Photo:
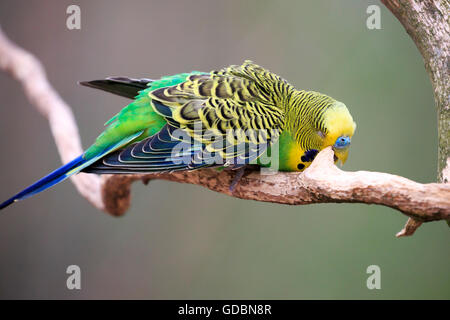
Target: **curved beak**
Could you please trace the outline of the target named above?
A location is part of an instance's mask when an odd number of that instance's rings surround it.
[[[349,152],[349,148],[342,149],[334,148],[333,149],[336,157],[335,158],[335,162],[336,164],[339,159],[343,165],[346,161],[348,157]]]

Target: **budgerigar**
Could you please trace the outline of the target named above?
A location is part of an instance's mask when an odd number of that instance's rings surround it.
[[[229,66],[219,71],[182,73],[157,80],[117,77],[85,82],[81,84],[114,93],[134,100],[105,124],[106,128],[82,155],[48,175],[1,204],[0,209],[38,193],[79,172],[120,174],[125,173],[141,173],[182,170],[194,170],[209,167],[242,168],[249,164],[268,166],[276,162],[280,171],[301,171],[309,166],[318,152],[331,145],[335,154],[335,161],[345,162],[348,156],[350,142],[356,127],[351,115],[345,105],[324,94],[312,91],[297,90],[282,78],[250,61],[245,61],[241,66]],[[277,160],[271,157],[270,164],[260,160],[269,154],[277,154]]]

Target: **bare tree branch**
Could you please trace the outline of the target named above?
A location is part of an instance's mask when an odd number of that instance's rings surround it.
[[[30,103],[48,120],[57,147],[61,158],[62,162],[66,163],[79,156],[83,151],[77,125],[71,109],[61,98],[48,82],[44,69],[39,61],[31,54],[12,43],[0,28],[0,69],[12,75],[16,80],[20,82]],[[79,193],[89,201],[92,205],[101,210],[105,210],[101,195],[100,178],[94,175],[83,174],[76,175],[71,178]]]
[[[154,179],[159,179],[201,185],[209,189],[236,197],[246,199],[294,205],[321,203],[364,203],[385,205],[398,210],[410,217],[423,221],[450,219],[450,185],[437,183],[421,184],[412,181],[405,178],[389,174],[363,171],[351,172],[342,171],[333,164],[333,150],[329,147],[318,154],[312,165],[302,173],[287,173],[281,172],[271,175],[263,175],[258,172],[250,172],[242,177],[233,194],[228,190],[236,173],[232,171],[218,171],[214,169],[206,169],[188,172],[160,173],[155,174],[111,176],[105,179],[103,198],[109,211],[114,214],[120,214],[126,210],[129,204],[129,186],[133,181],[140,180],[147,182]]]
[[[397,18],[402,24],[407,32],[411,37],[419,50],[424,60],[425,67],[430,77],[434,92],[435,102],[438,114],[438,136],[439,140],[438,159],[438,180],[442,182],[450,182],[450,2],[446,0],[380,0]]]
[[[445,183],[450,182],[450,15],[450,2],[447,0],[381,0],[382,3],[393,13],[403,26],[414,42],[419,50],[424,60],[425,67],[430,77],[433,88],[438,117],[438,181]],[[413,233],[421,224],[410,218],[402,231],[408,230]],[[400,233],[396,236],[408,235]]]
[[[138,175],[105,175],[100,178],[95,175],[80,174],[73,177],[73,181],[81,195],[97,208],[116,216],[124,214],[130,206],[130,190],[132,182],[140,180],[147,184],[150,180],[159,179],[200,185],[212,190],[230,195],[238,198],[294,205],[320,203],[362,203],[383,205],[399,210],[410,218],[404,229],[397,236],[411,235],[421,223],[435,220],[450,219],[450,185],[434,183],[420,184],[399,176],[381,173],[363,171],[353,172],[346,172],[339,169],[334,165],[332,148],[327,148],[319,153],[311,166],[302,173],[282,173],[263,175],[258,172],[248,172],[242,178],[232,194],[229,189],[236,172],[225,170],[206,169],[188,172],[161,173]],[[29,100],[48,120],[63,163],[67,162],[82,153],[81,145],[77,127],[71,110],[49,84],[42,67],[37,59],[8,40],[0,28],[0,68],[9,73],[21,83]]]

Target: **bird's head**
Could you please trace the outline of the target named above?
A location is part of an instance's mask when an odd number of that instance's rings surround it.
[[[297,167],[298,161],[301,160],[301,167],[304,168],[310,157],[305,156],[304,152],[314,150],[318,151],[331,146],[335,154],[335,163],[339,160],[344,164],[348,157],[350,143],[356,128],[356,125],[345,104],[318,92],[301,90],[303,91],[294,91],[289,102],[287,110],[286,131],[291,132],[292,136],[296,141],[300,154],[293,154],[290,158],[290,169]],[[305,161],[301,159],[305,157]]]
[[[356,129],[356,125],[346,106],[341,102],[336,101],[324,114],[324,123],[327,131],[323,138],[323,149],[331,145],[335,154],[335,163],[339,160],[343,163],[345,163],[348,157],[349,149],[353,135]]]

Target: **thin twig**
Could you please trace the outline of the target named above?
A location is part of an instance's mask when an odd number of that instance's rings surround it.
[[[71,161],[83,152],[78,128],[71,109],[62,99],[49,83],[46,76],[45,71],[41,64],[33,55],[11,42],[0,28],[0,69],[12,75],[16,80],[20,82],[28,99],[33,106],[47,119],[62,161],[64,163]],[[82,173],[71,177],[79,193],[89,201],[92,205],[101,210],[105,209],[101,196],[100,179],[97,175],[90,175]]]

